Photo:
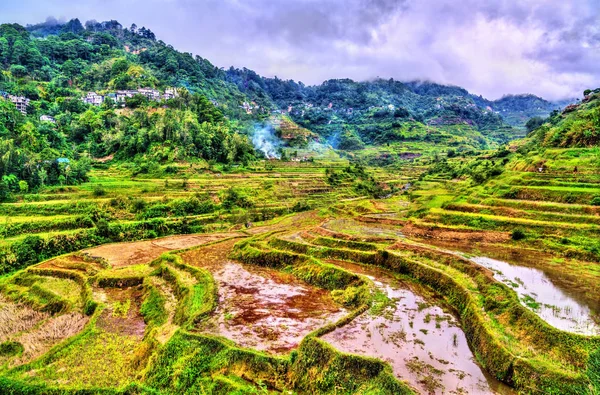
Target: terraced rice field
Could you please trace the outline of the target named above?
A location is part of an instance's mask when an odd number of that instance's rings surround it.
[[[325,181],[323,166],[307,165],[250,173],[190,177],[185,180],[153,179],[125,180],[116,173],[98,171],[92,183],[31,197],[30,201],[0,205],[0,212],[16,220],[4,223],[4,231],[14,234],[4,239],[6,274],[0,278],[0,384],[8,389],[45,388],[61,393],[76,389],[125,393],[274,393],[499,394],[532,393],[593,394],[596,379],[590,367],[600,355],[598,267],[594,253],[578,247],[596,236],[598,209],[588,204],[506,196],[514,185],[493,186],[462,197],[459,184],[441,179],[413,181],[411,189],[384,200],[365,197],[350,185],[332,186]],[[377,178],[402,184],[405,179],[378,169]],[[557,253],[558,245],[574,249],[570,256]],[[514,227],[523,228],[524,239],[514,240]]]

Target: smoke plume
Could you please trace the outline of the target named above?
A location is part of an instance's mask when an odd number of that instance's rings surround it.
[[[261,126],[256,126],[254,132],[252,136],[252,142],[254,146],[257,150],[262,152],[267,159],[280,159],[281,157],[279,150],[281,144],[274,132],[274,130],[271,125]]]

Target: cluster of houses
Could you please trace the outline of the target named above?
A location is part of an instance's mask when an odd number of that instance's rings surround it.
[[[85,103],[100,106],[107,98],[111,98],[114,102],[120,104],[124,103],[126,98],[130,98],[137,94],[140,94],[153,101],[167,100],[172,99],[178,96],[177,88],[168,88],[162,93],[155,89],[149,88],[141,88],[136,90],[126,90],[118,91],[104,95],[100,95],[94,92],[88,92],[86,96],[82,99]],[[18,111],[20,111],[23,115],[27,115],[27,111],[30,101],[28,98],[21,96],[15,96],[3,91],[0,91],[0,96],[14,103]],[[39,120],[55,123],[54,118],[46,115],[42,115]]]
[[[252,114],[253,110],[259,110],[261,107],[253,101],[251,102],[243,102],[240,108],[243,108],[247,114]]]
[[[30,101],[30,100],[25,97],[11,95],[6,92],[0,92],[0,96],[4,98],[9,100],[14,103],[18,111],[20,111],[23,115],[27,115],[27,109],[29,105]]]
[[[98,94],[95,92],[88,92],[86,96],[82,99],[85,103],[98,106],[102,105],[106,99],[111,98],[116,104],[121,104],[125,102],[126,98],[131,98],[136,95],[142,95],[150,100],[154,101],[167,100],[172,99],[178,96],[177,88],[167,88],[162,95],[158,90],[151,88],[142,88],[134,90],[121,90],[103,95]]]

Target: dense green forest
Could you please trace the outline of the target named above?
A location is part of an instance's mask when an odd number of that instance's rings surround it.
[[[338,149],[351,151],[374,145],[407,142],[419,142],[451,145],[459,150],[483,149],[496,146],[521,135],[522,130],[506,124],[501,111],[512,113],[531,107],[537,115],[547,115],[551,104],[540,99],[528,107],[521,102],[535,100],[528,96],[507,98],[494,102],[470,95],[465,89],[429,83],[403,83],[392,79],[357,82],[348,79],[330,80],[318,86],[306,86],[300,82],[263,77],[248,69],[219,69],[203,58],[180,52],[157,38],[151,30],[133,25],[127,29],[116,21],[82,23],[76,18],[64,24],[46,23],[25,27],[15,24],[0,25],[0,91],[4,99],[0,99],[1,176],[0,199],[4,199],[10,191],[24,191],[44,185],[75,184],[85,180],[92,159],[107,157],[135,162],[142,173],[157,164],[175,161],[206,161],[247,164],[262,155],[256,153],[248,137],[256,125],[278,114],[287,114],[292,121],[316,134],[316,138]],[[115,92],[140,89],[154,90],[158,93],[177,88],[177,94],[171,97],[131,95],[120,101],[115,100]],[[107,98],[95,106],[83,100],[90,91]],[[28,100],[26,107],[17,112],[9,95]]]
[[[77,19],[61,27],[40,25],[27,28],[13,24],[0,26],[0,63],[3,69],[0,79],[0,92],[30,99],[23,115],[9,100],[0,99],[1,177],[0,198],[4,198],[8,191],[24,191],[44,185],[71,184],[85,181],[91,159],[112,155],[142,163],[200,159],[222,162],[245,162],[254,158],[253,148],[248,139],[240,134],[230,119],[243,120],[242,112],[237,109],[238,99],[244,97],[232,85],[217,77],[219,71],[206,61],[176,51],[162,42],[158,42],[148,29],[124,29],[117,22],[87,23],[85,29]],[[140,94],[127,98],[125,109],[108,98],[100,107],[85,103],[81,99],[87,92],[147,88],[165,89],[170,86],[179,87],[179,96],[166,100],[151,100]],[[132,54],[133,48],[144,48],[138,55]],[[43,116],[52,121],[39,120]]]

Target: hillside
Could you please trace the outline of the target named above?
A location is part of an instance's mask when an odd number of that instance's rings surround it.
[[[248,69],[219,70],[206,59],[177,51],[144,27],[76,20],[27,26],[0,25],[0,393],[20,395],[112,394],[116,395],[235,394],[359,395],[530,394],[600,394],[600,150],[600,90],[587,91],[582,102],[551,113],[552,104],[531,95],[512,96],[491,102],[458,87],[422,82],[329,80],[317,86],[263,77]]]
[[[547,119],[544,123],[531,133],[532,139],[537,143],[543,146],[550,147],[592,147],[597,146],[600,142],[600,90],[597,89],[593,91],[586,91],[585,96],[580,103],[566,106],[561,112],[557,112]]]
[[[515,127],[524,128],[528,120],[535,117],[547,118],[552,111],[559,110],[575,101],[575,99],[565,100],[558,102],[550,102],[532,94],[507,95],[497,100],[489,100],[482,97],[470,93],[463,88],[451,86],[446,86],[430,82],[418,81],[406,83],[412,91],[421,95],[435,97],[460,97],[476,104],[479,108],[494,112],[500,116],[505,123]]]
[[[480,132],[489,142],[502,143],[519,136],[521,132],[504,123],[501,117],[490,109],[477,106],[472,98],[461,89],[458,95],[453,91],[447,94],[434,95],[431,91],[423,91],[412,89],[412,85],[393,80],[378,80],[363,82],[356,82],[349,79],[330,80],[316,86],[306,86],[291,80],[286,81],[275,78],[264,78],[252,71],[245,69],[241,70],[230,68],[227,73],[228,79],[236,84],[240,90],[252,97],[270,97],[280,110],[289,114],[297,123],[318,133],[331,141],[354,139],[366,144],[381,143],[381,141],[410,141],[412,137],[403,137],[403,129],[424,126],[435,134],[439,129],[443,132],[445,126],[465,126],[474,132],[474,140]],[[442,87],[450,91],[452,87]],[[357,145],[350,142],[351,147]]]
[[[7,158],[0,171],[4,191],[35,190],[43,185],[74,184],[85,181],[91,160],[109,158],[134,163],[134,173],[154,171],[171,161],[211,162],[244,165],[264,155],[256,147],[258,124],[273,123],[266,131],[283,123],[292,133],[274,134],[277,158],[286,148],[306,148],[309,140],[347,151],[356,151],[368,146],[391,145],[397,155],[425,151],[432,142],[441,150],[451,149],[461,152],[492,148],[519,135],[518,131],[505,124],[493,111],[479,108],[465,95],[446,94],[436,98],[429,92],[421,94],[392,79],[358,83],[350,80],[332,80],[315,87],[307,87],[300,83],[264,78],[249,70],[220,70],[201,57],[179,52],[155,37],[151,30],[134,26],[126,29],[116,21],[82,23],[75,19],[65,24],[46,23],[27,27],[7,24],[0,26],[0,89],[4,111],[0,123],[3,141],[0,153]]]

